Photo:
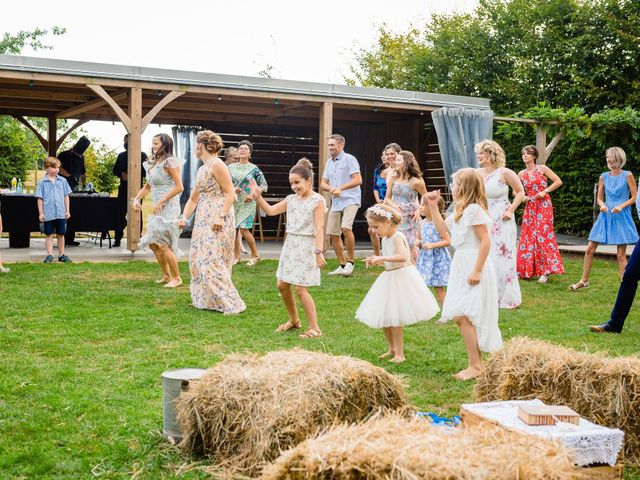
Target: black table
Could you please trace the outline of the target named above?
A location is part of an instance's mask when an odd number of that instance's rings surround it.
[[[70,194],[70,208],[71,216],[68,221],[67,225],[69,229],[78,232],[105,232],[121,229],[118,201],[117,197],[110,197],[93,194]],[[9,246],[13,248],[29,248],[30,232],[40,232],[37,204],[35,195],[10,193],[8,194],[0,194],[0,210],[3,222],[3,231],[9,232]]]

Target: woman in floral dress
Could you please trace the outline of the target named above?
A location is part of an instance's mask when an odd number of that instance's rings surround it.
[[[476,157],[480,166],[478,170],[484,180],[489,212],[493,222],[490,230],[491,244],[490,256],[496,271],[498,287],[498,299],[500,308],[517,308],[521,303],[521,295],[516,268],[516,245],[517,229],[514,217],[514,212],[523,200],[525,195],[523,186],[516,173],[505,167],[506,159],[504,151],[495,141],[485,140],[475,145]],[[515,196],[512,203],[509,199],[509,191],[511,187]]]
[[[253,146],[250,141],[244,140],[238,143],[237,152],[239,157],[239,161],[228,166],[235,187],[236,197],[234,204],[234,210],[236,221],[236,226],[239,230],[241,235],[245,240],[251,251],[251,258],[246,264],[250,266],[257,264],[260,259],[255,240],[251,231],[253,227],[256,213],[256,203],[251,193],[251,180],[255,181],[263,193],[267,191],[268,186],[262,171],[254,164],[250,162]],[[235,242],[235,258],[236,262],[240,260],[240,241]]]
[[[211,131],[205,130],[197,134],[196,154],[203,164],[197,172],[195,187],[184,209],[184,216],[180,217],[179,226],[184,227],[186,217],[190,217],[197,208],[191,241],[190,262],[192,304],[199,309],[215,310],[227,314],[236,314],[245,310],[246,306],[234,286],[231,279],[235,233],[235,219],[232,205],[235,196],[233,183],[227,167],[217,154],[223,146],[221,138]]]
[[[387,190],[385,202],[397,208],[401,213],[401,222],[398,226],[398,231],[404,234],[408,242],[414,264],[417,258],[417,253],[416,245],[420,220],[420,196],[426,195],[426,187],[419,166],[415,157],[410,151],[402,150],[397,154],[393,172],[387,174]]]
[[[141,205],[140,201],[150,193],[153,201],[153,215],[149,215],[147,222],[147,232],[140,240],[139,245],[141,249],[149,248],[154,254],[161,268],[164,276],[156,282],[168,288],[179,287],[182,283],[178,266],[177,257],[180,253],[178,247],[179,229],[177,224],[180,213],[179,197],[184,188],[181,178],[180,169],[184,162],[173,156],[173,141],[169,135],[162,133],[152,137],[152,158],[142,164],[146,172],[146,183],[136,195],[132,202],[134,210],[141,211]]]
[[[522,148],[522,158],[526,168],[518,173],[526,192],[524,199],[525,204],[517,255],[517,271],[519,277],[528,279],[538,275],[538,283],[546,283],[550,274],[564,274],[562,259],[558,249],[554,230],[552,201],[549,194],[561,186],[563,181],[546,165],[535,165],[539,150],[531,144]],[[548,178],[553,182],[549,186]]]

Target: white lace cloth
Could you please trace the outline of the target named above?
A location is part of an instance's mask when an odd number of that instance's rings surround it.
[[[624,432],[620,430],[599,426],[580,417],[579,425],[563,423],[559,425],[547,426],[529,426],[519,419],[517,414],[519,405],[545,405],[541,400],[518,400],[467,404],[463,404],[462,408],[484,418],[492,420],[509,429],[515,430],[549,439],[560,441],[573,452],[575,464],[579,466],[583,466],[600,463],[612,466],[616,464],[618,456],[623,446]]]

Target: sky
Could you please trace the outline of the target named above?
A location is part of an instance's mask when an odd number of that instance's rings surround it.
[[[273,78],[344,84],[354,60],[354,53],[373,44],[381,26],[385,25],[393,31],[400,32],[424,25],[432,14],[471,11],[477,6],[479,0],[326,0],[319,2],[284,0],[203,0],[192,2],[157,0],[112,0],[105,2],[70,0],[30,0],[26,2],[13,2],[10,9],[5,7],[0,18],[0,34],[57,26],[67,28],[63,36],[48,35],[45,40],[54,49],[35,51],[25,48],[22,55],[71,60],[216,73],[255,76],[270,66]],[[108,147],[119,150],[125,129],[116,122],[90,122],[83,128],[92,136],[99,137]],[[148,150],[152,136],[161,131],[169,132],[171,127],[152,124],[143,135],[143,149]]]

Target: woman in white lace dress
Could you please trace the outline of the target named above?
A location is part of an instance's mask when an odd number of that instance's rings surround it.
[[[506,160],[504,150],[495,141],[485,140],[475,146],[476,156],[480,167],[478,171],[483,176],[489,213],[492,219],[490,234],[491,238],[491,247],[490,256],[497,273],[499,308],[517,308],[521,303],[521,291],[519,285],[516,265],[517,255],[517,228],[514,216],[514,212],[523,200],[525,195],[524,188],[521,181],[515,172],[505,167]],[[513,191],[514,197],[512,202],[509,198],[510,187]]]
[[[146,173],[146,183],[133,200],[133,205],[136,212],[141,210],[140,200],[151,193],[153,205],[153,215],[149,215],[147,222],[147,233],[140,239],[139,248],[149,247],[154,254],[161,268],[163,275],[157,282],[164,283],[164,287],[173,288],[182,285],[177,259],[179,234],[178,221],[181,212],[179,198],[184,188],[181,177],[180,170],[182,162],[173,155],[173,141],[169,135],[162,133],[153,137],[152,144],[152,159],[143,163]]]

